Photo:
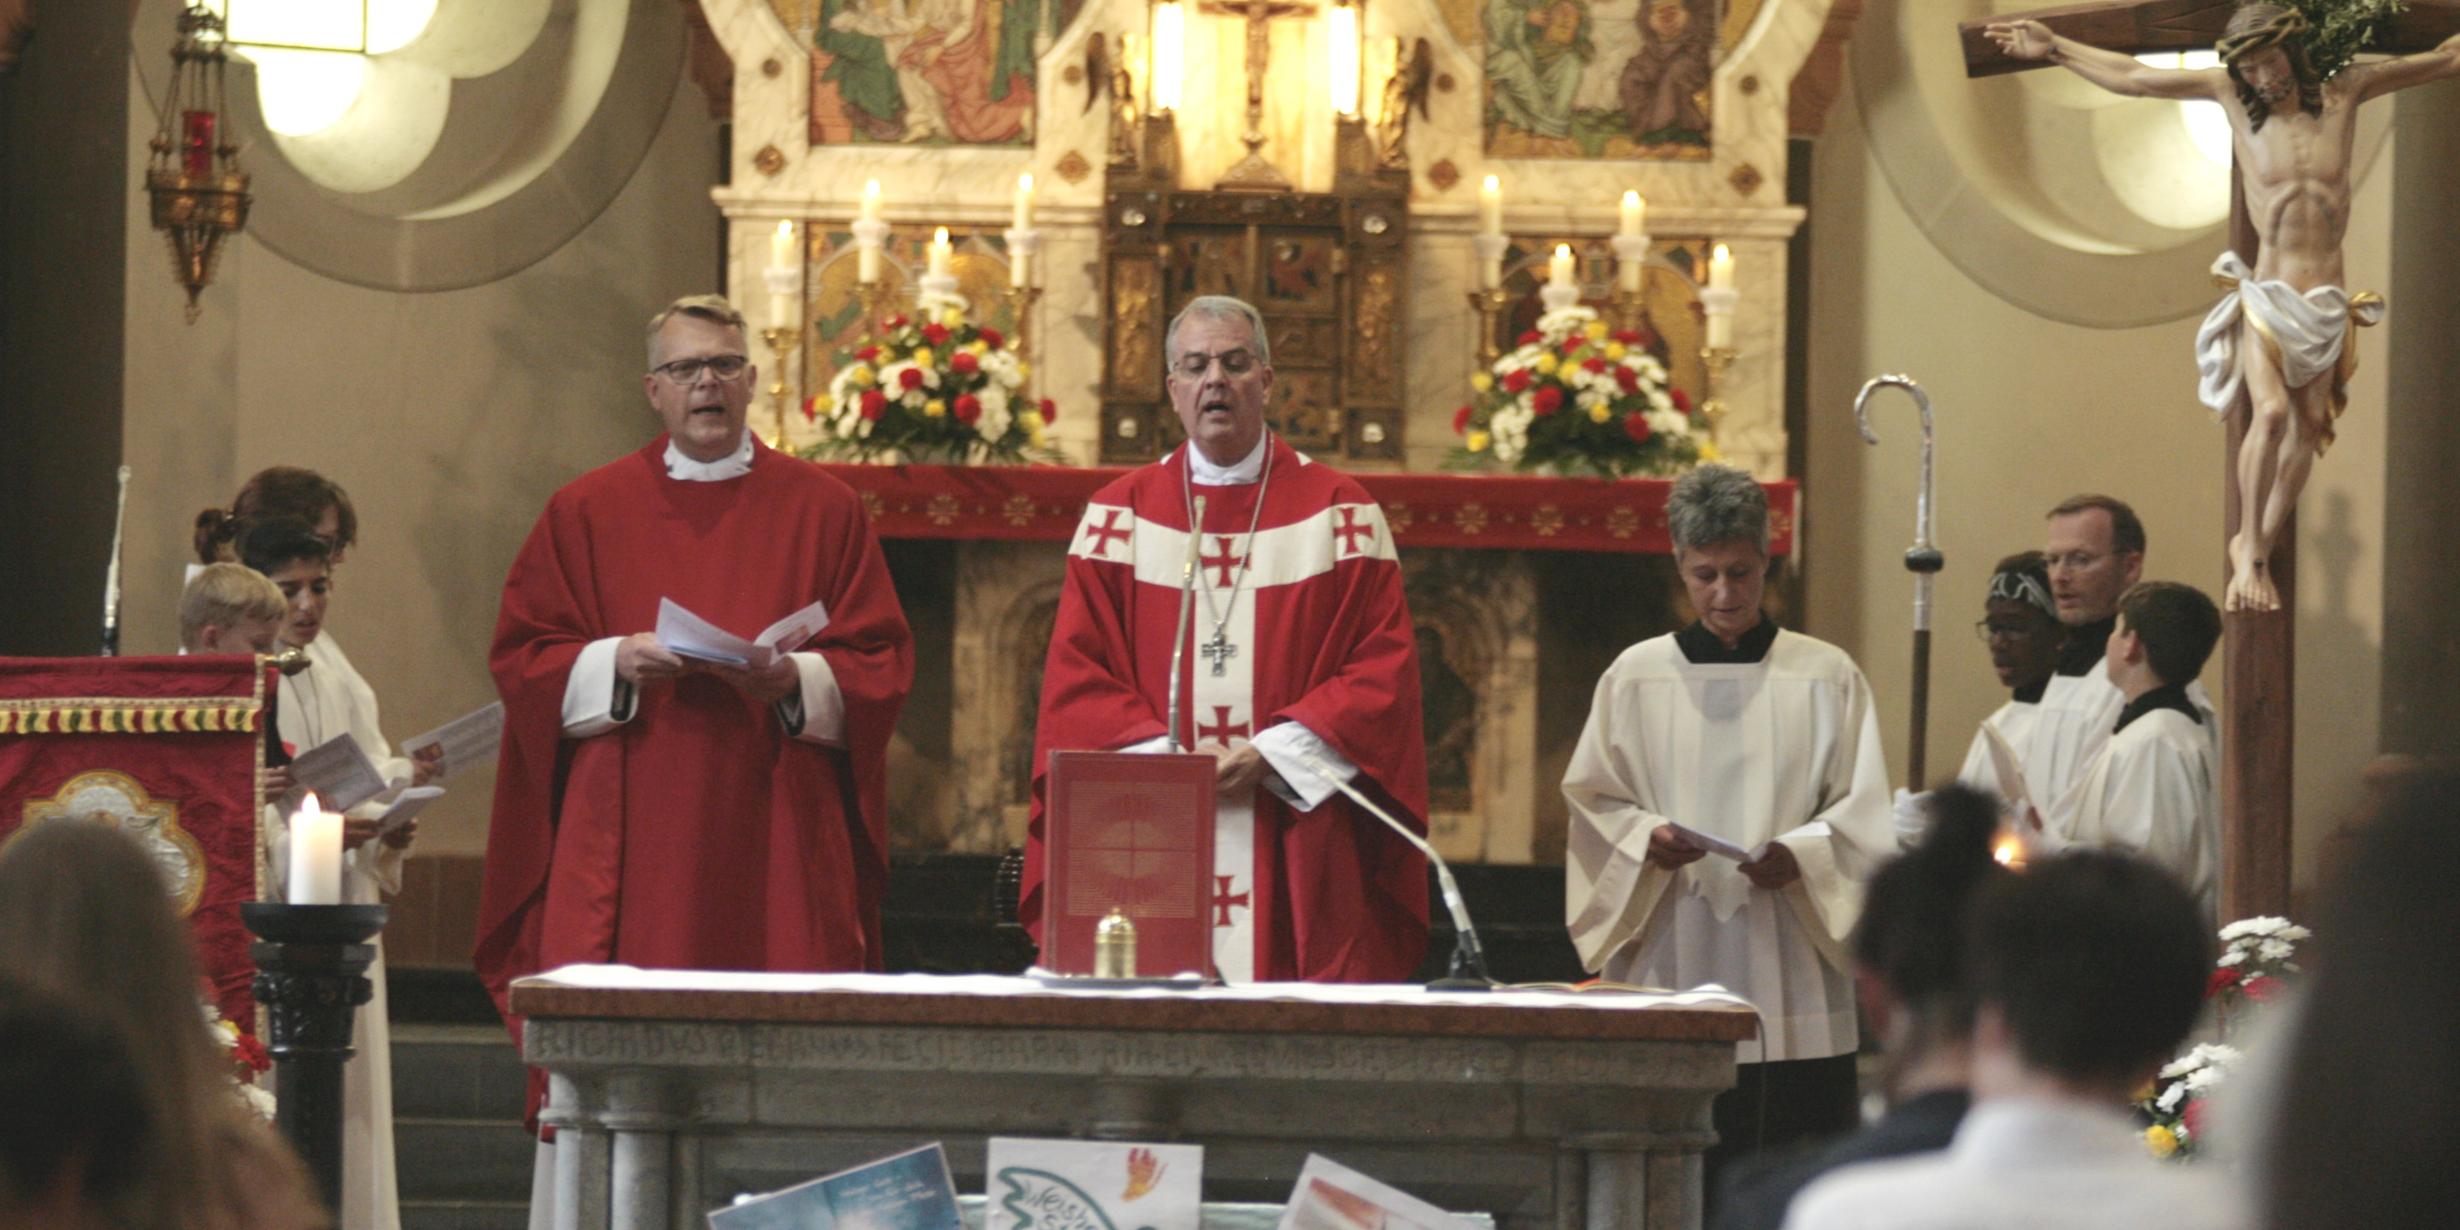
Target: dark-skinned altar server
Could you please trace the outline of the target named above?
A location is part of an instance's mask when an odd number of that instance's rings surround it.
[[[855,492],[810,464],[770,449],[746,432],[745,413],[758,375],[747,359],[742,317],[720,296],[681,299],[651,319],[646,394],[668,430],[639,451],[584,475],[554,494],[508,574],[490,664],[507,712],[482,893],[476,966],[501,1009],[511,979],[569,963],[618,963],[657,968],[787,971],[876,970],[882,963],[879,914],[887,872],[885,749],[912,675],[911,638],[867,515]],[[760,670],[678,658],[651,633],[664,597],[744,637],[820,599],[827,603],[827,627]]]
[[[1039,929],[1047,755],[1055,749],[1166,751],[1169,676],[1194,497],[1206,497],[1191,629],[1184,656],[1182,740],[1218,758],[1213,954],[1225,981],[1398,981],[1413,974],[1428,938],[1424,856],[1340,794],[1319,765],[1423,834],[1427,794],[1416,648],[1394,545],[1381,508],[1350,478],[1305,457],[1267,431],[1263,415],[1274,377],[1264,324],[1254,308],[1234,298],[1207,296],[1189,302],[1165,335],[1169,393],[1191,444],[1114,482],[1094,496],[1069,550],[1066,578],[1043,681],[1021,917]]]
[[[1754,1002],[1764,1017],[1763,1039],[1739,1044],[1738,1086],[1717,1098],[1713,1113],[1721,1141],[1709,1154],[1712,1169],[1738,1152],[1851,1129],[1856,1124],[1856,1020],[1847,940],[1858,918],[1865,881],[1896,847],[1880,734],[1868,684],[1854,661],[1833,645],[1778,627],[1761,610],[1770,561],[1768,504],[1761,486],[1741,470],[1707,464],[1677,481],[1667,511],[1677,566],[1699,620],[1682,630],[1628,647],[1603,676],[1562,784],[1569,810],[1566,922],[1585,967],[1615,981],[1678,989],[1715,983]],[[1756,854],[1749,862],[1712,854],[1676,824]]]

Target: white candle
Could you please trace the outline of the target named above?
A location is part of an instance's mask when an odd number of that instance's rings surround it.
[[[929,276],[938,277],[950,276],[952,249],[947,229],[943,226],[935,229],[935,236],[928,250],[927,272]]]
[[[792,268],[798,265],[793,222],[781,219],[772,237],[770,264],[772,268]]]
[[[1731,348],[1733,343],[1733,318],[1729,312],[1718,311],[1705,316],[1705,346],[1712,348]]]
[[[880,280],[881,264],[881,250],[877,247],[865,245],[858,248],[858,281],[865,285],[875,284]]]
[[[1620,206],[1620,224],[1619,233],[1626,236],[1638,236],[1645,233],[1645,201],[1637,190],[1627,190],[1623,195]]]
[[[864,220],[878,220],[881,215],[881,189],[878,179],[871,179],[866,181],[860,207],[859,217]]]
[[[1358,12],[1353,5],[1336,0],[1328,15],[1328,42],[1330,59],[1328,67],[1329,99],[1332,110],[1339,116],[1353,116],[1359,111],[1360,91],[1360,58]]]
[[[324,812],[311,792],[290,822],[288,878],[288,900],[293,905],[341,905],[343,815]]]
[[[1709,286],[1714,289],[1729,289],[1733,288],[1734,262],[1728,246],[1722,242],[1714,246],[1709,264]]]
[[[1502,220],[1502,199],[1498,176],[1488,175],[1483,178],[1479,196],[1479,227],[1482,234],[1501,234],[1503,229]]]
[[[1034,180],[1030,172],[1019,176],[1013,200],[1012,229],[1027,230],[1032,228],[1034,193]]]
[[[1549,281],[1554,284],[1569,285],[1573,284],[1575,276],[1575,264],[1571,250],[1567,244],[1558,244],[1550,260],[1549,271]]]
[[[1023,289],[1030,286],[1030,269],[1031,253],[1022,249],[1012,248],[1010,256],[1010,280],[1012,288]]]
[[[1147,72],[1154,110],[1165,113],[1175,111],[1179,102],[1184,60],[1184,12],[1178,0],[1164,0],[1153,8],[1151,23],[1152,36],[1151,63]]]

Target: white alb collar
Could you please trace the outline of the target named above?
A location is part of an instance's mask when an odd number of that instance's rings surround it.
[[[1259,481],[1271,437],[1268,431],[1261,438],[1253,450],[1241,461],[1226,467],[1215,465],[1191,442],[1185,447],[1191,482],[1213,486],[1246,485]]]
[[[753,438],[747,427],[743,433],[739,447],[730,455],[711,462],[698,461],[683,454],[671,439],[664,453],[664,463],[669,477],[680,481],[711,482],[731,480],[749,472],[754,451]]]

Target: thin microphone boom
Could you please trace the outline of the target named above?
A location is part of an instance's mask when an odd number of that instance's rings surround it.
[[[121,464],[117,471],[118,488],[114,535],[106,577],[101,644],[101,656],[114,657],[118,655],[119,635],[121,551],[125,516],[125,503],[131,472],[129,465]]]
[[[1302,751],[1298,758],[1356,804],[1368,811],[1425,855],[1436,871],[1442,896],[1456,930],[1456,945],[1448,975],[1429,984],[1431,990],[1490,990],[1496,985],[1486,966],[1482,948],[1453,875],[1447,863],[1428,842],[1337,775],[1320,757]]]
[[[1170,746],[1176,753],[1188,750],[1180,739],[1182,692],[1181,668],[1186,644],[1192,629],[1192,591],[1199,550],[1201,528],[1206,505],[1206,496],[1193,496],[1193,509],[1186,553],[1183,561],[1181,602],[1178,619],[1174,627],[1174,641],[1169,675],[1168,736]]]

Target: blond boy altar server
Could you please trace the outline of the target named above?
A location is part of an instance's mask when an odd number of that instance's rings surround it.
[[[1865,880],[1895,847],[1881,742],[1868,685],[1854,661],[1833,645],[1777,627],[1762,611],[1769,533],[1766,494],[1745,472],[1704,465],[1678,481],[1667,506],[1676,563],[1699,621],[1628,648],[1603,676],[1563,783],[1571,817],[1567,856],[1567,924],[1585,967],[1613,980],[1675,989],[1715,983],[1751,1000],[1764,1014],[1764,1043],[1742,1042],[1737,1087],[1717,1099],[1710,1169],[1745,1150],[1850,1129],[1856,1122],[1856,1022],[1849,963],[1841,947],[1857,920]],[[1739,847],[1744,859],[1713,853],[1693,833]]]

